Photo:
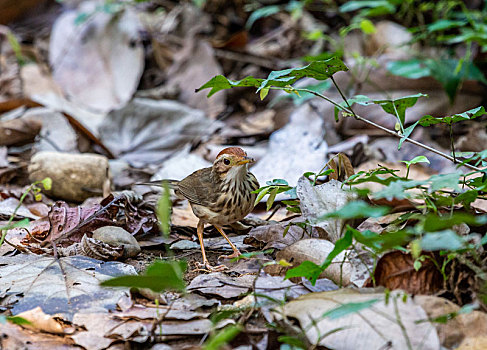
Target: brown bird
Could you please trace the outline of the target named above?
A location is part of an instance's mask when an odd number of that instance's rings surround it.
[[[255,176],[248,171],[248,164],[254,162],[253,158],[248,157],[245,151],[238,147],[229,147],[222,150],[217,156],[212,166],[195,171],[181,181],[169,181],[177,196],[188,199],[194,213],[199,219],[197,227],[197,233],[201,248],[203,260],[202,266],[211,271],[221,271],[225,269],[226,265],[212,266],[207,259],[203,241],[203,230],[206,223],[213,225],[228,242],[233,250],[232,254],[221,257],[228,258],[234,258],[240,256],[240,252],[223,231],[222,226],[234,223],[242,219],[253,210],[256,195],[253,191],[259,189],[259,184]]]

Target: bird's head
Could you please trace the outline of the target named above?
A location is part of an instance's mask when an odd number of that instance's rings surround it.
[[[228,177],[235,177],[243,175],[247,172],[247,164],[255,162],[253,158],[247,156],[247,153],[242,149],[238,147],[229,147],[222,150],[217,156],[213,164],[213,170],[217,172],[221,178]]]

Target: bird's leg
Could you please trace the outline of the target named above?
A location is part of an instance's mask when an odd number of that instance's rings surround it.
[[[242,255],[238,248],[235,246],[224,232],[221,226],[213,225],[219,232],[227,241],[230,245],[233,251],[233,253],[229,255],[223,255],[218,258],[221,258],[230,259],[238,257]]]
[[[198,263],[199,267],[203,268],[210,271],[211,272],[217,272],[222,271],[228,268],[227,266],[223,265],[216,266],[212,266],[208,260],[207,259],[203,240],[204,222],[200,219],[197,226],[197,233],[200,244],[201,250],[202,251],[203,263],[201,264]]]

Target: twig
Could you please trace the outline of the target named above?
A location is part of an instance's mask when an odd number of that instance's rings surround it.
[[[398,138],[402,139],[403,136],[394,131],[387,128],[358,115],[350,108],[345,107],[341,105],[327,97],[317,92],[307,89],[303,88],[299,88],[295,91],[301,91],[309,93],[326,100],[341,110],[351,114],[357,119]],[[404,140],[415,145],[420,147],[456,163],[454,158],[442,152],[420,142],[407,137]],[[482,169],[472,165],[466,163],[462,165],[474,171],[481,172]],[[337,88],[343,98],[345,98],[338,87]],[[345,100],[347,104],[348,106],[348,101]]]

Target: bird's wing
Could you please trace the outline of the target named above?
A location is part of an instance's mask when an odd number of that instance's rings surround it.
[[[210,180],[211,168],[204,168],[196,171],[179,182],[178,189],[184,197],[188,199],[191,204],[196,204],[204,206],[208,206],[212,204],[213,200],[213,193],[211,193],[211,190],[214,186]]]

